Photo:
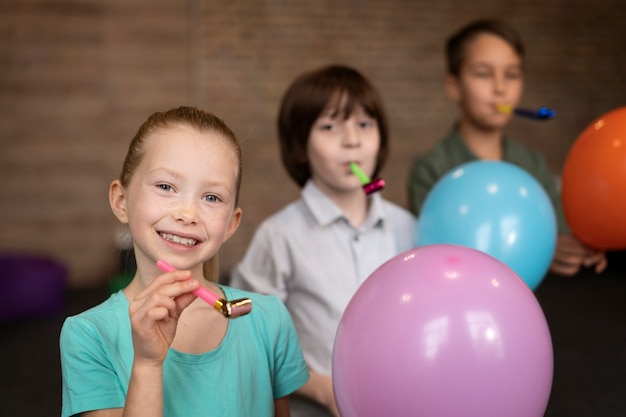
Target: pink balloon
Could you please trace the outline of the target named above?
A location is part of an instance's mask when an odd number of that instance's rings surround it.
[[[544,415],[551,390],[553,371],[553,355],[551,337],[544,314],[532,291],[509,267],[487,254],[467,247],[452,245],[429,245],[407,251],[389,260],[368,277],[350,301],[340,321],[333,352],[333,385],[341,417],[415,416],[420,417],[476,417],[495,416],[518,417],[539,417]]]

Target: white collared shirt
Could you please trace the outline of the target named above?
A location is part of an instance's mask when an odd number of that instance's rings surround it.
[[[379,266],[394,256],[415,246],[416,220],[408,211],[384,199],[378,194],[371,195],[369,212],[365,222],[358,228],[353,227],[342,211],[310,180],[302,190],[301,199],[290,204],[264,221],[257,230],[243,259],[232,271],[230,286],[266,294],[274,294],[283,300],[292,316],[308,366],[313,370],[330,376],[334,337],[343,312],[351,298],[363,281]]]

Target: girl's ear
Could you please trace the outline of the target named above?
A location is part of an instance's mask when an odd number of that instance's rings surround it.
[[[455,103],[459,103],[461,99],[461,93],[460,89],[459,80],[457,76],[451,74],[447,74],[445,81],[445,91],[447,96]]]
[[[242,209],[238,207],[234,210],[234,211],[232,215],[227,229],[224,237],[223,242],[224,242],[236,231],[239,226],[242,214]]]
[[[128,223],[128,219],[126,207],[126,198],[125,189],[119,180],[115,180],[110,184],[109,195],[109,201],[113,212],[120,222],[124,224]]]

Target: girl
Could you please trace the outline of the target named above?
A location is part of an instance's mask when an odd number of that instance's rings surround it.
[[[343,66],[330,66],[300,75],[290,86],[282,100],[278,122],[282,161],[290,176],[302,189],[301,198],[263,222],[256,232],[244,258],[232,271],[232,286],[264,293],[276,294],[283,300],[292,316],[311,375],[310,381],[297,392],[302,396],[292,398],[292,416],[311,416],[338,415],[332,390],[331,365],[334,336],[346,305],[360,284],[380,265],[397,254],[412,247],[416,220],[409,212],[385,200],[378,194],[366,195],[359,180],[349,169],[350,162],[356,162],[368,175],[375,176],[382,168],[388,152],[387,121],[379,95],[366,78],[354,69]]]
[[[233,133],[219,118],[195,108],[182,107],[153,115],[140,127],[130,145],[120,178],[112,182],[109,192],[110,203],[115,216],[128,227],[133,240],[137,271],[130,284],[97,307],[65,320],[60,341],[63,382],[63,416],[191,416],[195,415],[262,416],[289,416],[287,396],[305,383],[308,375],[290,317],[281,302],[274,297],[260,296],[216,285],[203,277],[203,263],[215,255],[223,242],[233,234],[239,225],[242,211],[237,205],[241,177],[241,150]],[[201,286],[227,299],[249,297],[254,309],[249,315],[230,321],[192,293]],[[164,274],[155,264],[163,259],[180,270]]]

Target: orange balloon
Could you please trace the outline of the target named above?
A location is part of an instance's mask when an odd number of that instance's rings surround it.
[[[562,185],[562,199],[565,216],[575,236],[581,241],[594,248],[607,250],[626,249],[626,107],[620,107],[596,119],[578,137],[567,156],[563,172]]]

